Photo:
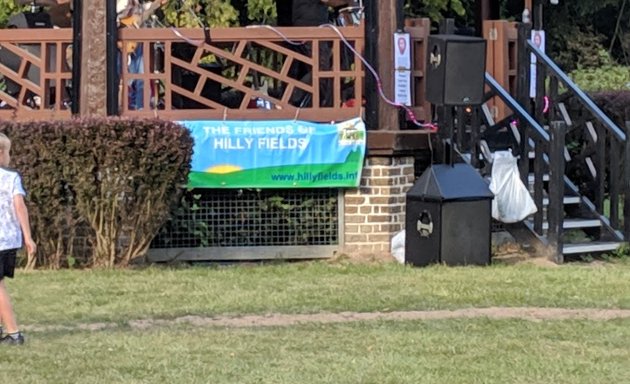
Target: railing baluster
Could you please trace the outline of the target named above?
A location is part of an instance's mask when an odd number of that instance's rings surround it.
[[[534,230],[539,234],[543,234],[543,212],[542,205],[545,168],[544,153],[544,143],[540,140],[536,140],[535,144],[534,153],[534,200],[540,209],[535,216],[534,221]],[[526,162],[529,157],[527,152],[524,156]]]
[[[606,153],[607,131],[598,121],[595,125],[597,134],[597,139],[595,161],[594,160],[596,174],[595,179],[595,199],[594,203],[598,212],[603,212],[605,194],[606,174]]]
[[[536,119],[541,125],[546,126],[549,122],[545,118],[543,111],[544,106],[545,102],[546,90],[546,68],[543,63],[539,60],[537,60],[536,65],[536,69],[535,108],[534,115]]]
[[[530,50],[529,52],[527,41],[530,35],[531,25],[527,23],[519,23],[517,28],[518,32],[517,69],[518,74],[517,79],[517,99],[520,105],[529,112],[531,112],[529,93],[530,85],[530,78],[529,74],[531,69],[530,62]]]
[[[625,124],[626,139],[623,148],[624,148],[623,163],[623,177],[622,190],[624,202],[623,212],[624,224],[624,239],[629,242],[630,238],[630,140],[627,139],[630,132],[630,121],[626,121]]]
[[[552,107],[548,113],[549,121],[558,120],[560,119],[560,112],[557,107],[558,93],[558,86],[559,84],[557,76],[551,74],[549,84],[549,102]]]
[[[563,236],[564,206],[563,202],[564,194],[564,187],[565,165],[564,156],[566,129],[566,124],[562,121],[553,121],[551,124],[551,138],[552,136],[550,151],[549,194],[549,204],[547,214],[549,227],[548,234],[549,243],[553,250],[556,264],[564,262],[563,249]]]
[[[529,182],[528,180],[530,169],[530,165],[529,152],[532,148],[530,146],[530,136],[528,126],[524,119],[519,119],[518,122],[519,131],[521,140],[519,149],[520,153],[519,164],[519,170],[522,182],[527,186]],[[540,139],[539,142],[543,142]]]
[[[609,188],[610,212],[610,222],[612,227],[619,230],[619,210],[620,188],[619,184],[620,182],[621,168],[622,150],[624,146],[615,138],[611,136],[610,145],[610,152],[609,164],[610,174],[608,182]]]

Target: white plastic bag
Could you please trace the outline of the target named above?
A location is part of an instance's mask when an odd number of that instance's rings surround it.
[[[490,189],[495,194],[492,204],[492,217],[497,220],[506,223],[514,223],[523,220],[528,216],[537,212],[537,208],[528,190],[521,180],[518,169],[517,160],[510,151],[497,151],[493,155]]]
[[[397,233],[392,237],[391,244],[391,254],[399,263],[404,264],[405,260],[405,240],[406,238],[405,233],[405,229]]]

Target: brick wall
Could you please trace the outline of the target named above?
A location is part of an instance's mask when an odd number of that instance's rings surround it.
[[[394,234],[404,228],[406,192],[414,183],[414,157],[368,157],[365,161],[359,188],[346,190],[344,198],[344,250],[348,252],[389,252],[391,239]]]

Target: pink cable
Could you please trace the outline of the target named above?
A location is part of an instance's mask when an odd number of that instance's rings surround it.
[[[374,69],[360,53],[354,49],[350,43],[346,39],[336,26],[329,24],[324,24],[319,27],[327,27],[333,29],[347,47],[358,57],[373,76],[375,78],[379,94],[384,101],[388,104],[398,108],[403,108],[407,114],[407,116],[415,125],[429,130],[434,132],[437,131],[437,125],[430,123],[420,123],[416,118],[412,110],[403,104],[397,103],[387,97],[384,92],[381,79]]]
[[[358,57],[373,76],[375,78],[378,91],[380,96],[386,103],[395,107],[404,109],[408,117],[415,125],[429,130],[433,132],[437,131],[437,125],[430,123],[420,123],[416,118],[412,110],[403,104],[397,103],[389,99],[384,93],[381,80],[379,76],[372,66],[367,61],[346,39],[336,26],[329,24],[323,24],[318,27],[327,27],[332,29],[341,39],[344,44]],[[282,33],[272,26],[266,25],[251,25],[246,28],[266,28],[271,30],[280,36],[285,41],[291,44],[296,45],[305,44],[302,42],[296,42],[289,39]]]

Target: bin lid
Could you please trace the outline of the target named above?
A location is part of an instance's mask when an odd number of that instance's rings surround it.
[[[471,200],[492,199],[494,196],[490,190],[489,185],[482,177],[476,169],[469,165],[464,163],[458,163],[452,165],[442,164],[432,165],[424,172],[407,193],[407,198],[414,200],[432,200],[436,201],[455,200]]]

